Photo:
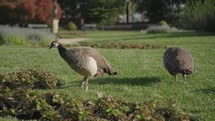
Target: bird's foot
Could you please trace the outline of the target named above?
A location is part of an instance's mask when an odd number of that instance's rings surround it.
[[[86,86],[85,89],[85,91],[88,91],[88,86]]]
[[[88,91],[88,87],[87,82],[83,81],[82,84],[81,89],[82,87],[82,91]]]

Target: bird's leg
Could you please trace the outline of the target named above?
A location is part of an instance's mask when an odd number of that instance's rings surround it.
[[[183,74],[184,81],[186,81],[186,76],[187,75]]]
[[[175,76],[175,81],[177,81],[177,73]]]
[[[87,79],[87,77],[83,77],[85,78],[83,79],[81,87],[82,87],[82,90],[84,90],[86,81]]]
[[[82,82],[82,87],[81,85],[82,89],[83,90],[87,91],[88,89],[88,77],[85,77]]]
[[[88,82],[89,78],[87,78],[85,84],[85,91],[88,91]]]

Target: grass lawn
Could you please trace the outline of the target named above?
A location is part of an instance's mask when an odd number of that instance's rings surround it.
[[[79,36],[70,36],[73,37],[84,37],[89,38],[89,41],[104,42],[111,41],[147,44],[157,44],[169,46],[178,46],[183,47],[192,53],[195,63],[195,70],[185,83],[181,77],[176,83],[173,77],[163,68],[163,54],[166,49],[105,49],[97,48],[118,72],[118,75],[112,77],[107,75],[93,78],[89,81],[89,88],[88,92],[81,91],[81,81],[83,77],[74,72],[60,57],[57,49],[37,48],[14,46],[0,46],[0,73],[5,73],[15,71],[20,71],[20,69],[26,69],[35,68],[40,70],[53,72],[63,84],[61,87],[52,90],[62,93],[68,93],[71,97],[83,99],[96,99],[97,97],[96,93],[101,92],[106,95],[110,95],[115,97],[137,102],[142,102],[148,100],[152,100],[159,101],[162,105],[169,99],[174,99],[177,103],[179,108],[201,120],[206,120],[210,121],[215,120],[215,66],[215,35],[204,33],[178,33],[156,34],[147,34],[135,31],[115,32],[117,31],[97,31],[93,32],[87,32],[86,34]],[[49,90],[40,90],[43,91],[51,91]]]

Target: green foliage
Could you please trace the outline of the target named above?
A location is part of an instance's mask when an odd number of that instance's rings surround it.
[[[114,49],[112,48],[117,49],[162,49],[166,48],[166,46],[153,44],[143,44],[145,45],[139,44],[134,44],[123,42],[99,42],[101,43],[95,42],[81,42],[77,45],[74,46],[89,46],[95,48],[99,48]]]
[[[18,121],[18,119],[10,116],[6,116],[8,117],[0,117],[0,121]]]
[[[80,0],[63,0],[62,2],[61,0],[61,5],[65,7],[62,8],[64,12],[66,18],[64,19],[65,23],[67,23],[71,20],[78,24],[79,26],[80,24],[80,18],[83,18],[87,24],[95,24],[100,25],[109,24],[113,24],[118,17],[118,15],[122,14],[124,10],[125,2],[125,0],[86,0],[88,1]],[[77,6],[78,4],[78,8]]]
[[[77,30],[77,27],[75,23],[73,22],[69,22],[68,25],[68,30]]]
[[[19,72],[14,72],[2,75],[0,75],[0,85],[3,85],[8,87],[12,89],[18,88],[33,89],[42,89],[53,88],[57,87],[58,81],[56,77],[53,73],[47,72],[41,72],[34,69],[30,69],[28,70],[23,70]]]
[[[42,46],[47,46],[50,42],[50,41],[54,40],[54,38],[55,36],[49,32],[44,30],[39,30],[27,28],[15,27],[6,26],[0,25],[0,44],[9,45],[25,45]]]
[[[116,120],[167,120],[171,119],[180,120],[189,120],[193,118],[186,114],[184,114],[176,108],[175,103],[170,103],[169,107],[162,107],[156,102],[146,102],[138,104],[138,103],[131,102],[124,100],[117,100],[112,97],[101,97],[95,101],[91,100],[85,101],[87,100],[82,100],[70,99],[67,95],[63,94],[64,95],[54,92],[49,92],[42,94],[37,91],[28,90],[22,89],[18,89],[12,90],[5,86],[0,86],[1,89],[0,94],[0,103],[1,101],[0,110],[0,116],[12,116],[16,117],[20,119],[28,119],[51,120],[87,120],[92,121],[96,119]]]
[[[178,15],[180,11],[180,7],[186,0],[134,0],[134,4],[138,7],[136,7],[138,12],[140,13],[145,12],[146,16],[150,19],[150,22],[159,22],[161,20],[166,20],[170,23],[173,24],[174,22],[175,24],[178,19]]]
[[[205,1],[200,0],[192,1],[192,0],[186,3],[181,16],[181,24],[184,29],[191,29],[199,31],[215,31],[215,11],[215,1],[213,0],[203,0]]]
[[[165,20],[161,20],[159,23],[159,25],[164,26],[168,26],[168,24]]]
[[[124,8],[124,5],[125,1],[123,0],[98,0],[96,1],[92,0],[88,0],[86,6],[83,7],[85,7],[87,12],[85,12],[83,13],[83,17],[84,17],[86,21],[85,23],[95,23],[99,25],[109,25],[115,23],[118,17],[118,15],[122,13]]]
[[[162,57],[165,50],[160,48],[150,49],[103,49],[97,48],[98,51],[102,53],[119,74],[113,77],[108,75],[103,75],[103,77],[95,77],[89,80],[89,88],[88,92],[81,91],[81,81],[83,77],[73,71],[62,59],[59,55],[58,51],[55,49],[48,50],[48,48],[34,48],[15,46],[0,46],[0,67],[1,73],[7,73],[13,71],[19,71],[20,69],[33,68],[53,72],[64,83],[61,87],[51,90],[59,93],[60,94],[69,94],[66,96],[70,101],[74,100],[85,101],[86,106],[90,100],[94,102],[98,99],[96,95],[98,91],[106,95],[112,95],[115,101],[121,99],[137,103],[135,104],[142,104],[143,102],[153,100],[160,103],[160,106],[164,108],[168,106],[166,101],[170,98],[177,102],[177,106],[183,111],[191,115],[199,120],[207,120],[212,121],[215,119],[214,112],[215,97],[214,93],[215,77],[214,73],[215,65],[215,35],[210,33],[182,32],[159,34],[147,34],[143,32],[135,31],[89,31],[79,37],[85,37],[89,39],[85,41],[90,41],[99,43],[104,42],[121,42],[133,44],[139,43],[143,45],[147,44],[154,45],[166,45],[167,47],[178,46],[186,48],[192,53],[195,63],[195,70],[193,74],[189,76],[187,81],[185,83],[181,77],[176,83],[173,78],[164,68],[162,62]],[[88,117],[88,110],[81,112],[83,120]],[[83,107],[79,105],[74,114],[76,116],[79,109]],[[140,119],[144,117],[142,114],[135,116]],[[44,93],[50,90],[39,90],[39,92]],[[52,115],[53,109],[49,114],[47,111],[46,115]],[[70,110],[70,108],[65,107],[65,109]],[[125,106],[125,109],[119,109],[122,110],[127,110]]]
[[[153,34],[166,33],[171,32],[171,28],[169,27],[167,22],[165,20],[161,20],[159,23],[159,26],[151,26],[146,29],[146,32],[149,34]]]
[[[171,31],[171,28],[168,26],[154,26],[147,28],[147,31],[146,29],[147,33],[151,34],[162,33],[167,33]]]
[[[24,39],[26,38],[15,36],[12,36],[4,38],[2,36],[2,43],[7,43],[7,45],[24,45],[31,44],[29,42]]]

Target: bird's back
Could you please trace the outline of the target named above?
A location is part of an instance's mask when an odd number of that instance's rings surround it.
[[[186,74],[191,74],[193,70],[194,66],[194,61],[193,63],[192,55],[184,49],[180,48],[169,48],[169,50],[168,48],[164,54],[164,65],[166,69],[167,69],[170,74],[175,75],[179,73]]]
[[[66,55],[64,58],[64,59],[70,66],[72,68],[77,72],[82,75],[86,74],[84,72],[89,70],[88,68],[87,70],[85,69],[91,65],[92,65],[91,67],[94,68],[93,66],[96,64],[94,64],[93,60],[95,60],[97,66],[96,69],[100,71],[98,72],[102,72],[99,75],[103,74],[105,72],[105,68],[106,69],[112,68],[108,62],[106,60],[98,51],[93,48],[89,47],[79,46],[81,47],[77,47],[67,50]],[[88,62],[91,61],[90,63]],[[114,71],[113,69],[112,71]],[[91,63],[92,61],[92,64]]]

